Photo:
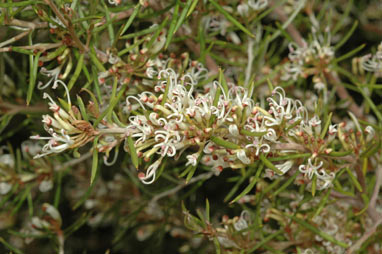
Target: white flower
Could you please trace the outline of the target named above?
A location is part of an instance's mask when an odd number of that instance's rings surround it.
[[[333,179],[335,178],[335,174],[336,173],[332,172],[329,174],[328,175],[324,169],[322,169],[316,172],[317,178],[317,185],[316,185],[318,190],[322,190],[331,187]]]
[[[187,155],[186,157],[188,161],[186,164],[186,166],[190,165],[195,166],[197,165],[197,160],[199,156],[199,154],[197,153],[193,153],[195,154]]]
[[[62,222],[62,219],[60,214],[58,210],[53,206],[47,203],[44,203],[42,206],[42,210],[46,213],[53,219],[57,222],[58,222],[58,226],[61,226]]]
[[[240,16],[247,17],[248,15],[249,9],[248,4],[242,3],[237,6],[237,10]]]
[[[248,224],[247,220],[249,219],[249,212],[245,210],[243,210],[241,214],[239,219],[234,223],[234,226],[235,230],[240,231],[245,229],[248,228]]]
[[[48,140],[48,143],[43,146],[41,154],[38,154],[33,157],[34,159],[43,157],[44,156],[54,153],[59,153],[64,151],[74,144],[74,142],[69,135],[67,135],[65,130],[61,128],[61,135],[55,133],[53,129],[51,128],[47,131],[53,136],[49,137],[41,137],[38,135],[29,137],[32,139],[41,140]]]
[[[268,4],[268,0],[248,0],[248,3],[249,7],[250,7],[255,10],[258,11],[265,8]]]
[[[313,165],[311,158],[309,158],[308,161],[308,165],[300,165],[298,170],[306,176],[311,180],[313,176],[314,175],[316,174],[317,176],[317,170],[321,168],[323,164],[322,160],[318,165]]]
[[[39,185],[39,190],[42,192],[46,192],[50,191],[53,187],[53,181],[50,179],[46,180],[41,181],[41,183]]]
[[[315,131],[316,134],[320,134],[321,130],[321,121],[318,117],[318,116],[315,115],[312,119],[309,120],[309,127],[311,128],[313,127]]]
[[[51,78],[46,84],[44,84],[40,81],[37,86],[38,89],[42,90],[48,87],[52,82],[53,80],[53,85],[60,76],[61,68],[62,70],[62,65],[59,65],[59,66],[51,70],[48,70],[44,67],[41,68],[40,73],[48,77],[52,77]]]
[[[239,131],[237,125],[235,124],[230,124],[228,130],[229,128],[229,133],[233,136],[237,137],[239,135]]]
[[[237,154],[237,157],[242,163],[247,165],[251,163],[251,161],[246,155],[246,150],[244,149],[239,149],[241,150],[237,151],[236,156]]]
[[[365,129],[366,134],[367,132],[366,141],[366,142],[370,142],[374,137],[375,135],[375,131],[373,127],[372,126],[368,126]]]
[[[161,162],[162,158],[160,158],[149,166],[146,172],[147,173],[142,173],[138,174],[139,179],[145,184],[151,184],[155,181],[156,175],[156,171],[158,168]]]
[[[262,140],[260,140],[257,138],[255,138],[252,144],[249,144],[244,148],[248,148],[252,147],[256,148],[256,152],[255,155],[258,156],[261,150],[263,153],[267,153],[270,152],[270,146],[267,144],[262,143]]]
[[[118,6],[121,2],[121,0],[108,0],[109,4]]]
[[[14,168],[15,163],[14,158],[11,154],[3,154],[1,155],[0,156],[0,165],[5,166],[12,168]]]
[[[361,62],[362,66],[363,69],[370,72],[374,72],[376,77],[382,77],[382,41],[378,47],[378,51],[373,55],[369,54],[361,58]]]
[[[12,185],[6,182],[0,182],[0,195],[5,195],[12,189]]]
[[[284,174],[290,170],[293,165],[293,161],[291,160],[287,160],[289,161],[284,162],[286,163],[275,165],[276,167],[277,168]]]

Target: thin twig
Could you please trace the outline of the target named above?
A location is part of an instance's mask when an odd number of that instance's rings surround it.
[[[113,21],[117,21],[122,20],[126,18],[130,17],[134,10],[135,9],[130,9],[116,13],[111,13],[110,15],[110,19]],[[93,26],[98,27],[104,25],[107,21],[105,16],[101,21],[98,22]]]
[[[278,150],[295,150],[303,152],[305,152],[307,151],[303,145],[295,143],[276,143],[278,144],[274,144],[273,149]]]
[[[188,183],[184,182],[181,183],[177,186],[171,189],[161,193],[155,196],[151,199],[150,203],[154,203],[158,201],[160,199],[167,196],[172,195],[179,191],[185,187],[196,182],[200,180],[206,180],[212,177],[214,173],[213,172],[209,172],[207,173],[201,174],[195,177],[191,178],[191,179]]]
[[[380,216],[379,220],[374,223],[370,230],[364,233],[364,235],[353,245],[346,251],[346,254],[351,254],[358,250],[359,250],[363,243],[371,237],[376,231],[379,225],[382,224],[382,216]]]
[[[30,30],[23,32],[5,41],[1,43],[0,44],[0,48],[1,48],[16,41],[21,39],[27,35],[32,31]]]
[[[327,75],[329,79],[335,86],[337,95],[341,98],[340,99],[349,101],[350,103],[349,108],[352,113],[357,117],[359,118],[363,118],[363,112],[362,108],[357,105],[354,101],[351,96],[346,89],[342,84],[342,82],[338,76],[339,75],[335,72],[329,72],[331,73],[327,73]]]
[[[287,31],[297,44],[301,47],[305,46],[304,45],[304,41],[303,38],[299,32],[296,28],[291,22],[286,28]],[[281,7],[275,7],[273,12],[275,13],[279,20],[283,23],[287,21],[288,20],[288,16],[286,15]],[[272,3],[273,5],[276,3]]]
[[[245,75],[245,83],[244,83],[247,88],[249,85],[249,81],[251,76],[253,60],[254,59],[253,50],[254,45],[255,41],[251,38],[248,36],[248,47],[247,51],[248,57],[248,61],[246,70]]]
[[[22,27],[27,28],[34,30],[37,29],[46,28],[48,27],[48,23],[46,22],[33,22],[20,20],[16,19],[11,19],[13,20],[4,20],[4,23],[5,25]]]
[[[76,46],[83,52],[87,52],[88,50],[88,49],[79,39],[70,20],[65,19],[65,18],[60,12],[53,2],[49,0],[44,0],[44,2],[48,5],[49,5],[52,10],[60,20],[65,26],[68,30]]]
[[[63,170],[69,167],[71,167],[84,161],[91,157],[92,157],[92,152],[90,151],[84,154],[80,157],[69,161],[63,164],[60,164],[55,167],[54,168],[55,171],[58,171]]]
[[[24,46],[18,46],[17,48],[29,50],[33,50],[44,51],[55,48],[57,48],[63,45],[62,42],[57,42],[59,43],[40,43],[32,45]],[[0,48],[0,52],[12,52],[13,50],[13,46],[9,46],[9,47]]]

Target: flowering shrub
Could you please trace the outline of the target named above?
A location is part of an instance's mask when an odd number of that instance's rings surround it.
[[[23,253],[258,253],[382,253],[382,201],[380,190],[382,183],[382,103],[382,44],[377,0],[368,4],[338,1],[327,2],[247,0],[243,1],[157,1],[153,0],[75,1],[9,1],[0,3],[0,32],[6,39],[0,42],[1,121],[0,126],[0,239],[2,252]]]

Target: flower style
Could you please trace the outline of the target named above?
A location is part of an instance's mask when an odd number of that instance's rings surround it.
[[[318,165],[313,165],[312,160],[310,157],[308,160],[308,165],[300,165],[299,167],[299,171],[304,174],[304,176],[311,180],[313,176],[318,174],[318,169],[319,169],[323,166],[323,162],[321,160]]]

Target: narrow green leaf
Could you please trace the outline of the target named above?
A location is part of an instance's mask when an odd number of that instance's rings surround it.
[[[39,3],[43,3],[40,1],[30,0],[28,1],[24,1],[16,2],[12,1],[7,3],[0,3],[0,8],[9,8],[20,7],[34,5]]]
[[[32,194],[30,191],[27,196],[28,210],[29,216],[32,217],[33,215],[33,203]]]
[[[187,18],[190,14],[191,16],[191,14],[194,10],[198,2],[198,0],[194,0],[192,3],[192,4],[187,13]]]
[[[212,141],[216,144],[223,147],[230,149],[239,149],[242,148],[238,145],[231,142],[227,141],[215,136],[211,136],[211,141]]]
[[[236,202],[251,191],[259,179],[260,177],[260,175],[264,167],[264,164],[261,164],[256,173],[255,177],[251,179],[250,184],[236,197],[231,201],[230,200],[230,204],[232,204]]]
[[[248,130],[242,129],[241,128],[240,133],[247,136],[256,137],[260,137],[264,136],[267,132],[253,132]]]
[[[141,7],[141,5],[139,2],[134,8],[134,10],[132,14],[127,21],[124,26],[121,32],[121,35],[123,35],[131,25],[137,15],[138,14]]]
[[[152,46],[156,41],[158,37],[163,30],[168,21],[169,17],[167,15],[165,19],[158,28],[158,26],[156,26],[154,31],[155,31],[154,35],[151,38],[149,42],[148,42],[146,47],[150,50]]]
[[[115,106],[119,101],[125,91],[127,84],[124,84],[121,88],[116,97],[111,97],[111,101],[108,108],[102,112],[99,118],[94,122],[93,126],[95,127],[102,121],[104,117],[110,113],[111,114],[113,109]]]
[[[86,111],[86,108],[81,97],[78,94],[77,96],[77,103],[79,107],[81,113],[81,117],[82,116],[84,120],[88,122],[89,120],[89,118]]]
[[[346,34],[347,35],[343,36],[341,40],[335,45],[334,49],[337,50],[345,43],[347,42],[347,41],[353,33],[357,27],[358,25],[358,21],[356,20],[353,24],[351,28]]]
[[[236,192],[239,188],[242,183],[250,176],[252,175],[257,168],[257,164],[259,163],[256,163],[255,166],[248,167],[250,168],[246,173],[245,175],[241,177],[239,176],[236,178],[240,180],[234,180],[235,184],[234,186],[225,197],[224,200],[224,202],[227,202]]]
[[[41,60],[45,60],[49,61],[54,59],[63,53],[67,47],[68,46],[64,45],[58,48],[54,51],[47,54],[46,57],[41,57]]]
[[[354,151],[340,151],[342,152],[337,151],[333,151],[331,152],[327,155],[334,157],[341,157],[346,156],[354,153],[352,152]]]
[[[331,112],[328,117],[326,121],[323,129],[322,130],[320,137],[322,139],[324,139],[325,136],[330,124],[331,124],[332,112]]]
[[[96,53],[94,48],[92,46],[89,53],[88,51],[88,55],[89,55],[91,60],[100,72],[105,72],[106,70],[106,69],[103,65],[99,60]]]
[[[94,139],[93,146],[93,157],[92,164],[91,175],[90,184],[92,185],[96,176],[97,172],[98,164],[98,152],[97,148],[98,140],[99,137],[97,137]]]
[[[64,234],[66,238],[76,231],[87,222],[88,222],[89,218],[91,217],[92,213],[82,213],[81,217],[76,220],[73,224],[66,228],[65,227]]]
[[[0,243],[1,243],[8,249],[13,252],[17,254],[23,254],[23,252],[10,244],[7,242],[1,237],[0,238]]]
[[[70,80],[68,84],[68,86],[69,92],[77,80],[80,74],[82,69],[83,69],[83,66],[84,54],[81,54],[78,60],[78,63],[76,67],[75,71]]]
[[[37,76],[37,71],[38,67],[39,59],[41,52],[38,52],[34,58],[31,54],[30,58],[30,62],[31,66],[30,67],[29,84],[27,94],[27,106],[30,103],[35,85]]]
[[[209,0],[220,13],[222,13],[223,17],[224,15],[226,19],[230,21],[241,30],[251,37],[255,37],[251,32],[238,21],[227,12],[226,10],[213,0]]]
[[[333,59],[332,63],[335,64],[340,62],[346,59],[351,57],[357,53],[364,48],[366,44],[363,44],[345,54],[339,57]]]
[[[103,1],[101,1],[102,4],[105,10],[105,15],[107,23],[108,31],[110,42],[111,46],[113,44],[115,39],[113,26],[112,21],[110,17],[110,13],[108,8],[105,2]]]
[[[275,166],[262,154],[260,156],[260,159],[265,165],[267,167],[274,171],[276,173],[280,175],[281,175],[284,173],[282,172]]]
[[[221,249],[219,241],[217,237],[214,237],[213,241],[215,246],[216,252],[216,254],[221,254]]]
[[[283,233],[284,229],[281,229],[275,232],[276,233],[271,234],[265,238],[261,241],[248,251],[248,253],[254,253],[254,251],[260,248],[268,242],[279,235]]]
[[[286,216],[290,218],[297,223],[306,228],[317,235],[318,235],[322,238],[327,240],[339,246],[344,248],[348,248],[349,246],[345,243],[336,239],[331,235],[319,230],[317,227],[313,226],[307,222],[294,216],[292,216],[285,214]]]
[[[369,95],[367,95],[363,89],[362,89],[359,84],[357,87],[359,91],[365,99],[365,100],[369,105],[370,107],[373,111],[377,117],[380,123],[381,121],[382,123],[382,114],[380,110],[378,110],[378,109],[374,103],[371,99]]]
[[[291,160],[301,158],[306,158],[311,157],[311,154],[309,153],[304,153],[302,154],[293,154],[284,156],[276,157],[269,158],[269,161],[280,161]]]
[[[171,82],[170,78],[171,77],[167,78],[167,81],[165,89],[163,96],[163,98],[161,102],[161,106],[164,106],[167,101],[168,94]]]
[[[316,193],[317,181],[317,176],[315,173],[312,180],[311,188],[311,192],[313,197],[314,197]]]
[[[332,189],[328,189],[326,192],[326,194],[322,198],[319,204],[318,208],[312,217],[313,218],[319,215],[323,209],[325,205],[326,204],[330,194],[331,190]]]
[[[290,176],[287,181],[279,188],[273,193],[272,192],[272,197],[276,197],[279,193],[283,192],[290,184],[292,184],[299,174],[300,173],[297,169],[296,171],[291,178]]]
[[[206,199],[206,219],[209,223],[210,221],[210,205],[208,199]]]
[[[62,170],[57,173],[57,177],[56,190],[54,198],[54,202],[53,204],[55,208],[59,208],[58,207],[60,200],[61,194],[62,182],[63,172]]]
[[[166,41],[165,46],[164,48],[167,49],[167,48],[170,43],[173,36],[175,32],[176,23],[178,18],[179,5],[180,5],[179,1],[177,1],[172,17],[172,18],[168,32]]]
[[[135,148],[134,142],[131,136],[128,136],[127,138],[129,150],[132,162],[135,168],[137,169],[139,165],[139,162],[138,155]]]
[[[379,140],[377,144],[374,144],[368,148],[362,153],[361,153],[360,157],[363,158],[367,158],[373,155],[377,152],[380,147],[381,143]]]
[[[188,0],[185,7],[183,9],[176,24],[173,34],[174,32],[174,35],[183,23],[185,19],[189,9],[190,9],[192,2],[192,0]]]
[[[357,179],[350,170],[349,167],[346,167],[345,169],[354,185],[360,193],[361,192],[363,191],[361,186]]]

